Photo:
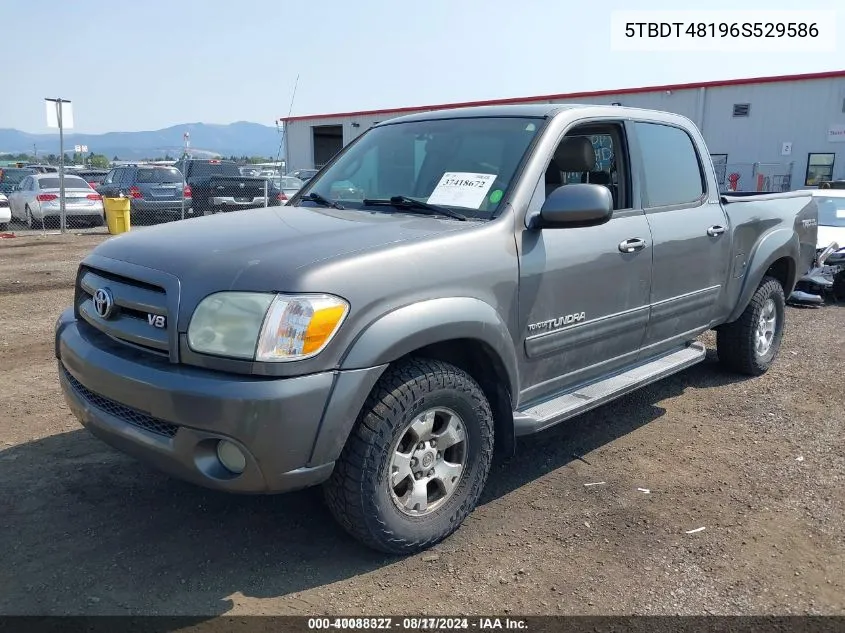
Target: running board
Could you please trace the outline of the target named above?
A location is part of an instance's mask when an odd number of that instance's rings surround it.
[[[692,342],[689,346],[605,379],[584,386],[531,407],[523,411],[514,411],[514,427],[515,435],[520,436],[536,433],[622,396],[642,387],[685,369],[704,360],[706,355],[706,347],[698,342]]]

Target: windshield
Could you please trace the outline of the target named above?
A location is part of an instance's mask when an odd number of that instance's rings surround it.
[[[303,189],[304,196],[313,192],[350,208],[363,208],[365,200],[388,200],[392,197],[403,196],[436,205],[460,210],[462,214],[479,219],[492,218],[510,185],[519,164],[543,123],[540,118],[487,117],[483,118],[462,118],[389,124],[369,130],[328,169],[310,181]],[[396,209],[379,206],[377,210],[392,211]],[[307,199],[298,204],[312,204]]]
[[[841,227],[845,227],[845,197],[817,197],[818,211],[818,223],[820,226]]]

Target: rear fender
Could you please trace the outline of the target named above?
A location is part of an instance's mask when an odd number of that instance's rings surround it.
[[[784,293],[788,296],[794,288],[797,279],[796,264],[799,259],[799,239],[793,230],[783,229],[776,229],[764,235],[759,241],[751,254],[738,301],[726,321],[731,323],[740,317],[748,305],[766,273],[775,261],[784,258],[789,259],[792,263],[788,277],[785,281]]]

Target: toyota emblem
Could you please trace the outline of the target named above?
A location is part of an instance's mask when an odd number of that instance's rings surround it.
[[[113,312],[114,306],[113,296],[108,288],[100,288],[95,293],[93,297],[93,305],[96,312],[101,318],[108,319]]]

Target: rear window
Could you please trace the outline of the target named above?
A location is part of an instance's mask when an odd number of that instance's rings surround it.
[[[158,168],[154,169],[146,168],[140,168],[137,173],[136,180],[139,183],[182,183],[182,174],[176,168]]]
[[[242,175],[237,165],[233,163],[216,163],[196,162],[190,165],[190,172],[192,176],[197,177],[219,176],[230,177],[241,177]]]
[[[77,188],[90,189],[89,184],[84,180],[76,176],[65,176],[64,180],[65,184],[65,188]],[[60,188],[60,177],[48,177],[38,179],[39,188],[42,189]]]
[[[32,169],[10,168],[12,169],[0,168],[0,182],[11,184],[18,184],[27,176],[36,173],[36,171]]]

